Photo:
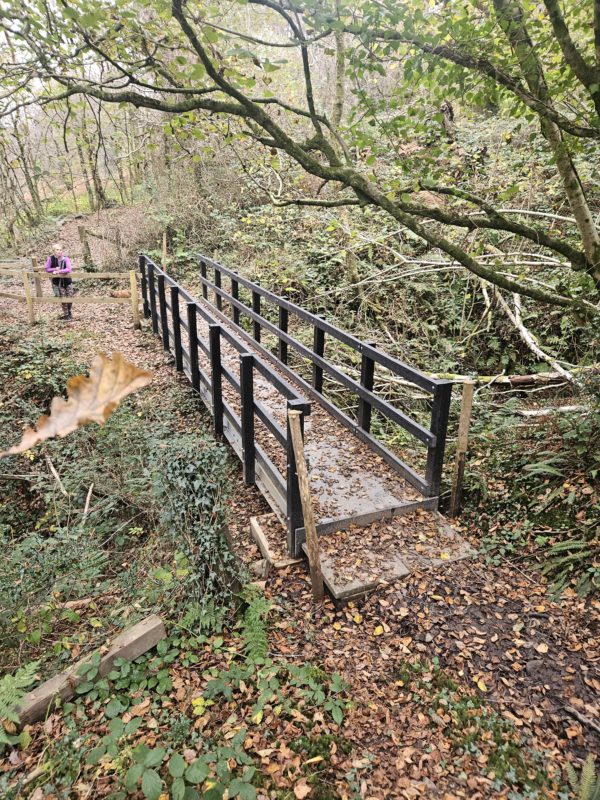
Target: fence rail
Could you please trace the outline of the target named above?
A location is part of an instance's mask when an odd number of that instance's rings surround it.
[[[356,435],[371,446],[380,456],[426,497],[435,497],[439,495],[452,386],[452,381],[434,379],[339,328],[331,323],[202,255],[200,259],[200,278],[204,300],[214,306],[217,313],[222,314],[224,302],[229,306],[232,321],[239,329],[240,336],[249,341],[268,359],[275,360],[279,368],[301,384],[302,388]],[[374,392],[375,365],[379,365],[431,395],[431,415],[429,428],[424,426]],[[421,475],[377,440],[371,433],[371,418],[373,409],[404,429],[428,449],[425,474]],[[327,360],[324,355],[327,335],[358,352],[361,357],[360,383]],[[325,373],[351,392],[358,400],[358,414],[355,420],[323,395],[323,377]],[[313,329],[313,349],[308,347],[289,334],[290,315],[310,324]],[[312,364],[312,382],[305,381],[288,367],[290,348]],[[261,345],[262,329],[278,337],[277,352],[272,353]],[[263,299],[278,309],[278,325],[264,317],[261,303]],[[240,300],[239,291],[241,285],[252,293],[250,307]],[[239,326],[241,314],[251,322],[252,336]],[[230,280],[230,290],[223,289],[223,276]],[[208,268],[213,271],[214,281],[208,278]]]
[[[284,428],[273,419],[271,413],[256,396],[255,387],[257,376],[269,382],[281,398],[283,410],[300,410],[302,423],[310,413],[311,405],[297,391],[254,353],[249,351],[243,340],[223,325],[216,324],[213,316],[186,291],[145,255],[139,259],[144,315],[151,320],[153,332],[161,336],[164,349],[173,353],[176,369],[185,373],[212,415],[214,432],[228,441],[242,462],[245,484],[258,486],[287,523],[289,552],[298,555],[300,548],[297,532],[303,530],[304,522],[289,424]],[[285,474],[281,471],[256,438],[256,423],[262,425],[284,452]],[[225,340],[238,354],[238,373],[234,372],[223,359],[222,344]],[[234,389],[236,403],[232,404],[224,391],[224,380]],[[199,334],[199,319],[203,322],[204,336]]]

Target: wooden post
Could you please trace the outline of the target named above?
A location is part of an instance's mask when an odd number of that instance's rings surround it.
[[[243,472],[244,481],[247,486],[255,485],[255,451],[254,428],[254,402],[253,379],[254,356],[250,353],[242,353],[240,357],[240,393],[242,450]]]
[[[139,309],[139,303],[137,282],[135,270],[129,270],[130,280],[130,288],[133,322],[133,328],[139,330],[141,327]]]
[[[374,371],[375,361],[363,351],[361,363],[361,376],[360,381],[362,386],[369,391],[373,391],[374,381]],[[370,432],[371,425],[372,407],[370,403],[362,398],[359,398],[358,417],[358,423],[361,428],[367,432]],[[370,347],[375,343],[369,342]]]
[[[22,270],[22,276],[25,292],[25,296],[27,307],[29,324],[33,325],[35,322],[35,314],[33,298],[31,293],[30,278],[28,270]]]
[[[148,299],[148,283],[146,271],[146,259],[144,255],[140,253],[139,258],[139,267],[141,278],[141,283],[143,303],[143,311],[145,319],[150,317],[150,307]]]
[[[187,311],[188,334],[190,369],[190,378],[192,386],[195,391],[199,392],[200,388],[200,378],[199,373],[198,350],[197,323],[197,317],[196,304],[193,302],[187,302]]]
[[[304,452],[303,438],[300,419],[302,412],[298,410],[288,410],[289,429],[292,439],[296,470],[298,478],[308,552],[313,598],[315,602],[319,603],[323,601],[324,591],[319,545],[310,493],[308,474]]]
[[[165,276],[161,274],[157,277],[158,285],[159,304],[161,324],[163,346],[165,350],[169,350],[169,332],[167,312],[165,289]]]
[[[231,295],[235,300],[239,300],[239,285],[238,281],[232,278],[231,281]],[[239,326],[240,320],[240,310],[234,305],[232,305],[232,318],[235,325]]]
[[[313,351],[318,356],[323,357],[325,344],[325,332],[315,324],[313,335]],[[313,387],[320,393],[322,393],[323,385],[323,368],[313,362],[312,367],[312,379]]]
[[[170,286],[171,313],[173,332],[173,342],[174,348],[175,364],[177,371],[183,372],[183,356],[181,342],[181,324],[179,302],[179,286]]]
[[[301,551],[296,534],[297,529],[304,527],[304,523],[297,471],[295,464],[295,456],[290,426],[289,415],[287,419],[286,456],[286,494],[288,538],[288,552],[291,558],[300,558]],[[304,412],[300,420],[302,434],[304,423],[304,415],[309,407],[300,400],[287,400],[287,410]]]
[[[463,385],[459,423],[457,448],[452,487],[449,515],[453,517],[457,516],[460,510],[464,474],[468,444],[468,440],[475,383],[474,381],[467,381]]]
[[[223,410],[222,387],[222,374],[221,357],[220,336],[221,330],[219,325],[215,324],[209,324],[209,337],[212,391],[213,412],[214,418],[213,422],[214,426],[214,432],[216,436],[222,436],[223,432]]]
[[[158,317],[156,307],[155,266],[151,263],[147,263],[148,286],[151,318],[152,322],[152,329],[154,334],[158,334]]]
[[[165,228],[162,235],[162,267],[165,271],[167,267],[167,232]]]
[[[78,232],[82,249],[82,253],[84,264],[84,269],[87,271],[94,271],[94,266],[86,230],[84,226],[78,226]]]
[[[279,309],[279,329],[286,334],[288,331],[288,324],[289,316],[287,308],[280,306]],[[288,364],[288,343],[279,338],[278,343],[278,353],[277,355],[280,361],[284,364]]]
[[[257,314],[261,315],[261,296],[257,291],[252,291],[252,310]],[[260,343],[261,335],[261,328],[259,320],[253,320],[252,324],[253,332],[253,336],[256,342]]]
[[[34,278],[35,290],[36,297],[42,297],[42,288],[40,275],[36,274],[36,270],[38,269],[38,261],[36,257],[32,257],[31,262],[32,260],[32,270],[34,274]]]

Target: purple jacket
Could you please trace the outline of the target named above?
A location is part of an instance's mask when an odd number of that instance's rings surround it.
[[[52,274],[59,275],[66,275],[70,273],[72,269],[70,260],[66,255],[62,255],[57,257],[59,266],[57,270],[53,270],[52,265],[52,256],[49,256],[46,262],[45,267],[45,271]]]

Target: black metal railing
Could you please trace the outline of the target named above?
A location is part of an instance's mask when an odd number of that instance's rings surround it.
[[[255,375],[265,378],[282,398],[286,413],[290,409],[300,410],[302,429],[305,417],[310,414],[311,406],[294,388],[278,375],[255,353],[249,352],[244,342],[228,328],[217,323],[214,316],[145,255],[139,257],[144,315],[151,320],[153,332],[161,336],[164,348],[173,353],[176,369],[185,373],[212,415],[215,435],[225,437],[242,461],[244,479],[247,485],[257,484],[274,509],[286,519],[288,534],[288,551],[297,557],[301,544],[296,533],[304,524],[289,423],[285,429],[277,423],[268,409],[255,397]],[[285,476],[256,439],[255,424],[257,420],[285,453]],[[239,373],[235,374],[222,357],[222,341],[226,341],[239,353]],[[239,413],[223,391],[224,380],[232,387],[239,402]],[[205,336],[199,335],[198,320],[204,321]]]
[[[313,314],[204,256],[200,256],[200,275],[203,299],[223,316],[223,302],[229,305],[232,321],[239,335],[264,357],[277,365],[278,369],[299,384],[304,391],[323,406],[337,419],[368,445],[427,498],[439,496],[452,387],[451,381],[434,379],[339,328],[321,317]],[[429,427],[424,426],[373,391],[376,364],[431,394],[431,414]],[[420,474],[391,451],[371,433],[371,418],[373,409],[405,430],[428,450],[424,476]],[[361,355],[360,383],[324,357],[326,337],[332,337]],[[325,373],[355,396],[358,401],[357,419],[351,417],[323,395],[323,377]],[[313,349],[308,347],[289,334],[290,315],[309,323],[313,329]],[[302,378],[288,366],[289,347],[312,364],[312,379],[310,383]],[[261,344],[262,329],[277,337],[277,348],[274,354]],[[262,300],[278,310],[278,323],[274,324],[264,316]],[[251,292],[250,307],[240,300],[240,285]],[[251,335],[241,327],[241,315],[251,323]],[[223,276],[230,280],[230,292],[223,288]],[[208,278],[208,268],[214,272],[214,281]],[[214,295],[212,303],[208,293]]]

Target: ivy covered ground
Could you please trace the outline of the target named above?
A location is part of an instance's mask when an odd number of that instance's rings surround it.
[[[150,332],[132,332],[127,319],[108,310],[81,312],[67,332],[51,319],[30,330],[2,300],[2,444],[16,440],[22,421],[33,419],[66,380],[88,364],[94,352],[118,346],[128,358],[156,375],[151,387],[128,400],[102,428],[91,427],[3,464],[5,490],[0,513],[6,568],[1,575],[3,673],[21,676],[21,690],[69,665],[126,626],[156,610],[167,620],[168,639],[132,664],[119,662],[105,680],[95,680],[93,664],[74,701],[20,733],[6,720],[0,785],[3,795],[12,798],[172,797],[311,798],[568,798],[567,763],[579,770],[587,754],[598,752],[598,605],[568,588],[556,603],[538,573],[503,561],[468,561],[379,591],[362,604],[336,611],[328,600],[319,609],[312,604],[307,573],[300,567],[270,575],[266,582],[252,586],[247,567],[259,556],[248,536],[249,516],[267,511],[257,492],[243,487],[237,465],[207,431],[210,423]],[[227,520],[241,563],[229,556],[219,532]],[[19,691],[11,680],[2,680],[3,716]],[[476,547],[481,544],[480,526],[467,516],[462,531]],[[85,500],[93,482],[92,503],[84,521]]]

